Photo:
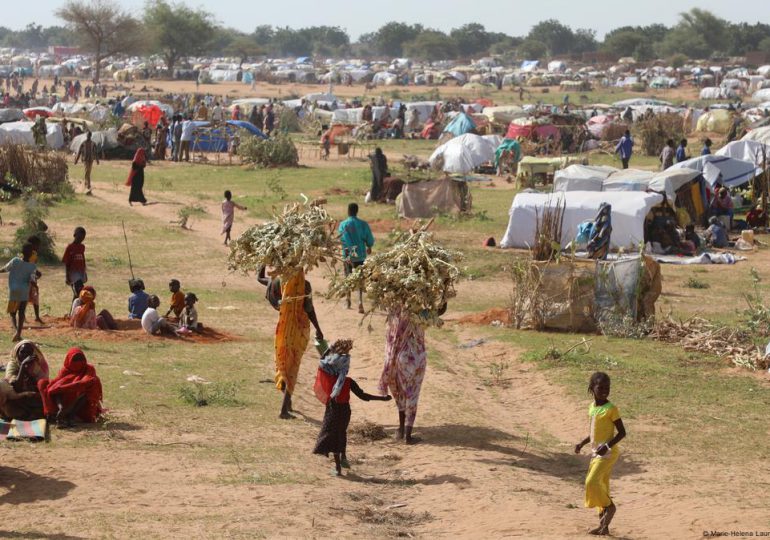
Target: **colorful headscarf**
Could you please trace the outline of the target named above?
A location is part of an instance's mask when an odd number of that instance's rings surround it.
[[[340,354],[333,352],[321,358],[319,367],[326,373],[337,378],[329,397],[333,399],[338,396],[342,389],[350,367],[350,356],[347,354]]]
[[[136,151],[132,161],[132,167],[125,185],[130,186],[132,185],[133,179],[136,173],[136,171],[133,165],[137,165],[139,167],[146,167],[146,155],[144,147],[139,147]]]
[[[79,298],[81,303],[80,308],[74,315],[76,324],[77,327],[81,327],[85,321],[86,318],[91,310],[95,310],[94,299],[95,295],[92,288],[89,292],[85,287],[80,291]]]

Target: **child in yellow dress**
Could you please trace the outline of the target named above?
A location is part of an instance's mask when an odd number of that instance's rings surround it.
[[[618,408],[608,400],[610,389],[610,377],[602,372],[596,372],[590,377],[588,392],[594,396],[594,403],[589,407],[590,435],[575,446],[575,453],[579,454],[583,446],[591,442],[592,456],[585,482],[585,507],[599,509],[600,522],[598,527],[589,532],[594,535],[610,535],[609,526],[617,510],[610,496],[609,482],[612,469],[620,454],[617,444],[625,437],[626,433]]]

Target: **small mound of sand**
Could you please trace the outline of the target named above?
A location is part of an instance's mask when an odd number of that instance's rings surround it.
[[[483,312],[471,314],[463,317],[457,321],[462,324],[489,325],[496,321],[504,325],[509,325],[511,322],[511,316],[509,310],[501,308],[492,308]]]
[[[363,421],[365,422],[357,423],[349,428],[349,432],[350,436],[358,440],[369,441],[378,441],[387,438],[388,436],[384,428],[380,425],[367,421]]]

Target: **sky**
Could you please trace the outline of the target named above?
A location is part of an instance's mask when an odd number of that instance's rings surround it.
[[[221,24],[250,33],[257,25],[288,26],[295,28],[324,25],[344,27],[354,41],[360,34],[374,31],[388,21],[416,23],[446,31],[470,22],[482,23],[489,31],[503,32],[512,35],[525,35],[533,25],[542,20],[554,18],[571,27],[595,29],[600,39],[608,31],[619,26],[661,23],[670,26],[677,22],[679,13],[697,7],[711,11],[721,17],[734,22],[770,22],[770,3],[766,0],[642,0],[635,2],[612,0],[589,0],[582,2],[575,0],[433,0],[322,0],[291,0],[284,2],[272,0],[191,0],[184,3],[210,11]],[[62,23],[54,15],[55,10],[64,4],[64,0],[33,0],[34,10],[14,9],[4,10],[0,25],[19,30],[31,22],[47,26]],[[137,15],[141,15],[142,0],[121,0],[120,5]]]

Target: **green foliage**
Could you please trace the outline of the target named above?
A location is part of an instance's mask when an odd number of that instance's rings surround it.
[[[234,382],[225,382],[208,384],[198,383],[191,383],[181,386],[178,390],[178,396],[184,403],[200,407],[211,405],[226,406],[232,407],[242,405],[242,402],[236,398],[238,388]]]
[[[707,282],[698,279],[694,277],[689,277],[682,286],[694,289],[706,289],[710,288],[710,284]]]
[[[176,3],[172,4],[164,0],[150,0],[144,7],[144,24],[149,36],[148,48],[162,55],[166,63],[167,69],[172,72],[179,60],[189,55],[203,54],[215,37],[216,28],[211,14],[201,9],[193,9],[182,3]]]
[[[448,58],[453,58],[457,56],[457,48],[454,40],[442,32],[434,30],[427,30],[420,33],[412,40],[403,45],[403,51],[407,56],[423,60],[431,61],[435,61]]]
[[[765,337],[770,336],[770,307],[765,305],[764,298],[760,290],[760,284],[762,280],[756,268],[752,267],[750,271],[752,282],[752,291],[742,294],[747,305],[745,309],[741,312],[741,321],[754,335]]]
[[[299,162],[298,152],[294,143],[290,137],[280,133],[268,139],[262,139],[258,137],[250,136],[242,140],[238,150],[239,154],[245,162],[251,163],[263,167],[278,167],[283,166],[296,167]]]
[[[38,251],[39,262],[50,263],[58,262],[58,258],[54,250],[55,244],[53,237],[48,232],[48,227],[44,221],[48,214],[48,210],[45,199],[41,197],[30,196],[24,200],[24,205],[22,213],[22,224],[17,229],[15,233],[14,248],[19,254],[22,247],[30,236],[37,236],[40,240],[40,248]]]
[[[205,209],[201,205],[195,204],[191,204],[183,207],[177,212],[178,219],[175,223],[179,224],[182,229],[191,229],[191,222],[193,217],[201,217],[207,213]]]

